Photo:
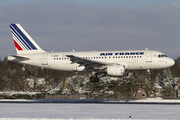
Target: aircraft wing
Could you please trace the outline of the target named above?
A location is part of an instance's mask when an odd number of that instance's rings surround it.
[[[79,64],[79,68],[81,66],[85,66],[86,71],[87,70],[90,70],[96,68],[108,65],[112,64],[110,63],[108,63],[94,60],[88,59],[87,59],[80,57],[72,55],[65,55],[71,59],[69,60],[73,62],[71,64],[75,63]]]

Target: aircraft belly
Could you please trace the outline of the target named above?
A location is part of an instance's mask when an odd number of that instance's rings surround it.
[[[138,63],[128,63],[128,69],[132,70],[137,69],[138,69]]]
[[[131,70],[135,70],[139,68],[138,65],[138,60],[134,59],[131,59],[128,63],[128,69]]]
[[[138,66],[142,69],[155,69],[159,68],[159,66],[156,62],[152,61],[153,62],[146,62],[143,64],[144,63],[138,64],[141,66]]]
[[[66,71],[74,71],[74,68],[78,66],[77,64],[61,63],[55,63],[57,64],[52,63],[48,65],[50,66],[50,68],[55,70]]]
[[[164,66],[163,62],[155,62],[154,64],[153,62],[152,69],[154,69],[164,68]]]

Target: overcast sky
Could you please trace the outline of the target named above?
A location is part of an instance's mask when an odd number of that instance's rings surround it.
[[[130,0],[50,0],[0,0],[0,55],[2,59],[9,54],[16,54],[14,45],[10,31],[9,26],[10,23],[19,23],[39,45],[44,50],[57,52],[72,51],[73,48],[76,51],[111,50],[145,50],[146,46],[150,50],[155,50],[163,52],[173,59],[180,57],[180,0]]]

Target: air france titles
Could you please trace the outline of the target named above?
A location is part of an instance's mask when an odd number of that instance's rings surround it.
[[[107,56],[120,55],[144,55],[144,52],[125,52],[123,53],[101,53],[100,56]]]

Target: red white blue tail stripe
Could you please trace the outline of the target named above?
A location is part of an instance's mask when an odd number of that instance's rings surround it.
[[[13,38],[15,46],[18,51],[29,50],[37,50],[37,47],[33,44],[31,39],[32,39],[26,32],[19,24],[10,24],[10,28]]]

